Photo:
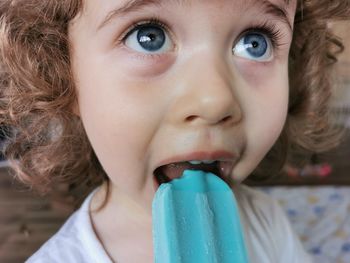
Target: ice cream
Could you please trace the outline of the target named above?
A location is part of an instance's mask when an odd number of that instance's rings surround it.
[[[160,185],[155,195],[152,207],[153,229],[154,253],[155,263],[247,263],[248,261],[237,205],[233,193],[228,185],[224,181],[214,174],[201,171],[189,170],[185,170],[182,177]]]

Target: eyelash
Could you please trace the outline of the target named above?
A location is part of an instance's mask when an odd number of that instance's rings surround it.
[[[263,34],[269,38],[274,49],[278,50],[279,47],[284,45],[281,43],[281,39],[284,37],[284,33],[279,29],[278,29],[276,25],[266,21],[266,22],[252,26],[251,26],[239,35],[238,40],[243,36],[248,33],[258,32]],[[170,28],[157,17],[153,17],[151,18],[140,22],[138,21],[132,23],[127,30],[120,38],[117,42],[119,44],[124,43],[127,37],[137,30],[145,26],[157,26],[163,29],[168,33],[170,32]],[[148,54],[147,56],[152,56],[152,54]]]
[[[129,26],[125,33],[122,35],[118,41],[118,45],[120,43],[124,43],[127,37],[137,30],[141,28],[146,25],[149,26],[157,26],[163,29],[167,32],[170,32],[170,28],[158,18],[156,17],[152,17],[152,18],[139,22],[137,21],[132,23],[131,26]]]
[[[268,22],[264,22],[264,23],[253,26],[244,31],[238,38],[238,40],[244,35],[248,33],[258,32],[263,34],[269,38],[274,49],[277,49],[284,44],[280,40],[284,37],[284,33],[274,24]]]

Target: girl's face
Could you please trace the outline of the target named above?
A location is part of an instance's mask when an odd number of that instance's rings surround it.
[[[86,0],[84,10],[71,24],[69,30],[73,70],[75,77],[78,95],[78,106],[76,112],[80,115],[91,143],[112,184],[112,195],[116,188],[143,206],[149,208],[156,189],[154,172],[157,167],[172,163],[195,160],[220,160],[233,169],[221,175],[227,180],[229,176],[235,181],[240,181],[247,177],[258,164],[278,138],[286,120],[288,100],[288,59],[296,1],[278,0],[195,0],[191,1],[141,0],[112,0],[106,1]],[[180,175],[180,171],[184,166],[172,169],[168,166],[162,171],[172,178]]]

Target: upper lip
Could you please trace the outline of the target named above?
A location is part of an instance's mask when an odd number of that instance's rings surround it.
[[[175,163],[185,162],[195,160],[207,160],[220,161],[233,162],[237,159],[237,155],[234,154],[230,152],[223,150],[218,150],[214,151],[198,151],[176,156],[169,158],[166,159],[160,162],[156,167],[157,168],[164,165]]]

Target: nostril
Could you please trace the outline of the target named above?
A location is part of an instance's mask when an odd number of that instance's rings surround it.
[[[189,122],[194,120],[194,118],[195,120],[197,116],[193,115],[192,115],[188,117],[187,116],[186,121],[190,121]]]
[[[232,120],[232,117],[230,116],[226,116],[228,117],[223,118],[221,122],[228,122]]]
[[[228,116],[219,121],[218,123],[224,123],[229,122],[233,120],[232,116],[230,116],[232,115]],[[190,122],[196,119],[198,117],[194,115],[190,115],[192,116],[188,116],[186,119],[186,121]]]

